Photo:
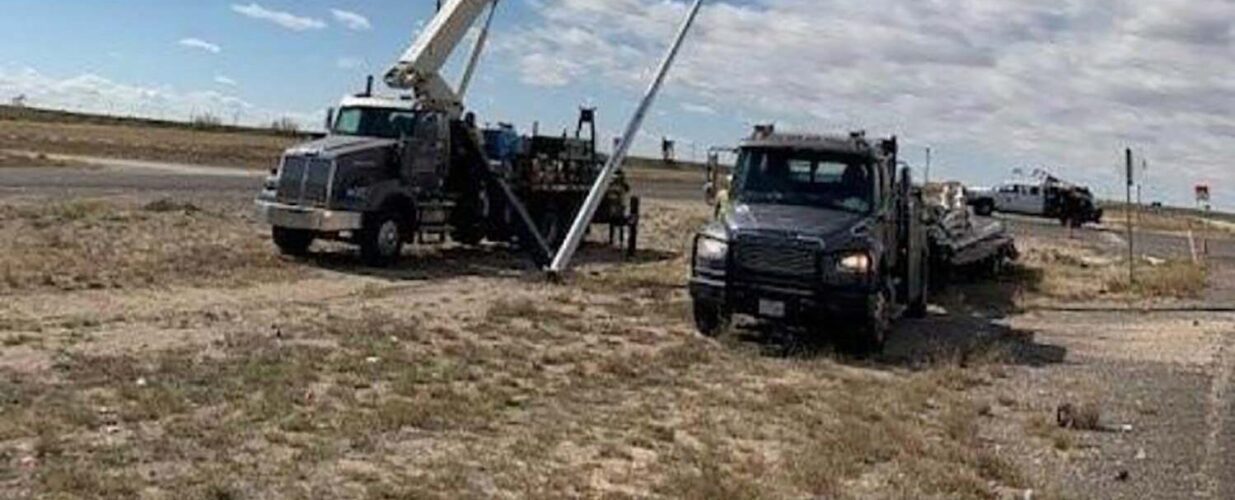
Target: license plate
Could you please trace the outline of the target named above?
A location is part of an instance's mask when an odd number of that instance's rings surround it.
[[[784,318],[786,309],[785,302],[762,299],[760,299],[758,309],[761,316],[773,318]]]

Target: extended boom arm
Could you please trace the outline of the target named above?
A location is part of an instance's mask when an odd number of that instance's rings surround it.
[[[497,0],[448,0],[414,43],[385,75],[385,82],[393,89],[413,89],[419,102],[425,107],[449,112],[457,116],[462,112],[462,96],[484,45]],[[457,91],[451,88],[440,75],[441,70],[466,34],[484,12],[486,7],[491,8],[489,17],[477,42],[464,74],[464,82]]]

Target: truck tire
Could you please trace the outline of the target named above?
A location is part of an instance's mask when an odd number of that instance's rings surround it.
[[[469,246],[474,246],[480,243],[486,237],[490,208],[487,193],[482,191],[474,202],[475,206],[469,207],[469,215],[467,219],[461,222],[460,226],[454,228],[451,232],[451,238],[456,242]]]
[[[974,206],[974,211],[976,215],[987,217],[992,215],[994,211],[994,205],[992,201],[988,200],[981,200],[976,202]]]
[[[931,268],[929,255],[923,255],[919,271],[921,275],[920,280],[920,290],[918,296],[909,303],[906,312],[906,316],[912,319],[920,319],[928,316],[929,295],[930,289]]]
[[[633,257],[637,255],[638,249],[638,242],[639,226],[641,215],[641,199],[636,196],[630,198],[629,214],[627,218],[627,234],[626,251],[627,257]]]
[[[276,226],[272,228],[272,239],[282,254],[292,256],[302,256],[307,254],[309,248],[315,239],[315,235],[311,231],[278,227]]]
[[[485,229],[483,225],[479,224],[475,224],[467,227],[456,228],[451,231],[451,239],[461,244],[469,246],[474,246],[483,241],[485,234]]]
[[[731,319],[729,314],[719,305],[697,302],[693,303],[693,315],[697,330],[703,335],[710,338],[716,337],[728,328]]]
[[[394,212],[381,212],[367,218],[359,234],[359,240],[362,260],[368,265],[376,267],[386,267],[395,263],[401,254],[405,235],[400,223],[398,214]]]
[[[891,328],[891,311],[892,305],[890,285],[884,287],[884,291],[870,296],[869,310],[866,318],[856,332],[846,337],[842,347],[851,354],[860,357],[865,357],[881,353],[885,345],[887,335]]]

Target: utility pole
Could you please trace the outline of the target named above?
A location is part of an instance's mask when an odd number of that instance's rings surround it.
[[[1127,239],[1128,247],[1129,284],[1135,283],[1135,258],[1134,241],[1132,193],[1132,189],[1134,182],[1134,160],[1131,148],[1126,148],[1126,189],[1127,193],[1126,204]]]
[[[932,151],[930,147],[925,147],[925,153],[926,157],[924,173],[924,184],[929,184],[930,180],[930,173],[931,165]]]
[[[612,180],[614,174],[623,162],[640,129],[648,111],[653,103],[704,1],[696,0],[683,21],[675,38],[664,57],[654,79],[650,84],[629,122],[620,142],[613,154],[603,168],[571,227],[562,245],[553,259],[548,271],[552,275],[558,275],[565,272]]]

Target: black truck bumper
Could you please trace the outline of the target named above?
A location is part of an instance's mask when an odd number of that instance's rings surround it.
[[[860,320],[868,317],[873,293],[860,287],[805,289],[754,283],[731,282],[703,277],[695,277],[690,280],[689,291],[695,303],[718,308],[729,313],[747,315],[766,320],[797,326],[815,326],[830,320]]]

